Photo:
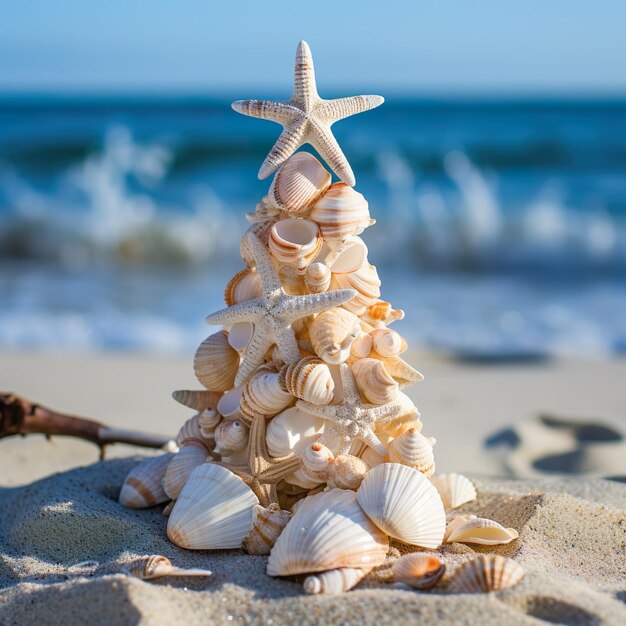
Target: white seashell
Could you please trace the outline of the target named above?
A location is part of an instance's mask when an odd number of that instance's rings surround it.
[[[505,528],[497,522],[484,518],[479,518],[474,515],[458,517],[448,523],[444,537],[445,544],[455,542],[488,545],[506,544],[518,538],[518,532],[512,528]]]
[[[228,344],[236,350],[240,352],[246,348],[252,337],[254,329],[254,324],[250,322],[238,322],[233,325],[228,332]]]
[[[275,175],[268,195],[271,202],[284,211],[292,215],[302,215],[327,191],[331,183],[331,175],[315,156],[307,152],[301,151],[290,157],[280,168]]]
[[[241,387],[235,387],[224,394],[220,399],[217,405],[218,412],[226,419],[235,420],[242,417],[240,409],[240,404],[243,388]]]
[[[248,441],[248,428],[241,420],[225,421],[220,422],[215,431],[215,446],[214,451],[223,456],[230,456],[237,452],[246,448]]]
[[[366,228],[376,222],[369,217],[368,204],[363,195],[344,183],[340,182],[332,184],[327,192],[316,202],[308,218],[317,223],[325,240],[337,240],[342,241],[351,236],[359,235]]]
[[[369,568],[339,568],[318,574],[309,576],[305,579],[303,585],[304,591],[308,594],[337,594],[348,591],[361,581],[369,572]]]
[[[203,438],[200,423],[201,414],[197,414],[185,421],[185,422],[177,434],[176,441],[177,446],[181,447],[189,443],[192,443],[204,446],[208,448],[208,442]]]
[[[206,409],[215,409],[222,394],[217,392],[205,390],[177,390],[172,393],[172,397],[176,402],[200,412],[204,411]]]
[[[342,567],[350,567],[371,569],[384,561],[388,548],[388,538],[371,523],[357,503],[355,493],[348,490],[333,489],[307,498],[301,504],[272,549],[268,560],[267,573],[272,576],[282,576],[325,571]]]
[[[142,580],[149,580],[164,577],[210,576],[212,575],[212,571],[195,568],[189,569],[174,567],[169,559],[160,555],[153,555],[144,559],[140,559],[132,564],[124,570],[129,574]]]
[[[312,293],[323,293],[329,289],[331,278],[331,271],[327,266],[319,262],[313,262],[307,269],[304,276],[304,279],[309,291]]]
[[[328,472],[334,458],[333,454],[325,445],[315,442],[306,447],[300,454],[303,464],[301,468],[285,480],[288,482],[297,485],[307,489],[312,489],[321,484],[326,482]]]
[[[285,391],[297,398],[319,405],[329,404],[332,400],[335,384],[328,365],[316,357],[306,357],[297,362],[282,367],[280,374],[280,384]]]
[[[167,535],[172,542],[180,547],[190,549],[214,549],[239,548],[252,528],[252,508],[260,502],[251,489],[237,476],[225,468],[215,464],[207,463],[195,469],[184,486],[168,520]]]
[[[356,494],[358,502],[371,520],[384,532],[402,542],[427,548],[437,548],[442,542],[445,530],[446,520],[443,505],[437,491],[426,477],[415,469],[397,463],[384,463],[373,468],[365,476]]]
[[[428,478],[432,475],[435,469],[435,465],[433,449],[436,439],[431,437],[426,437],[420,433],[418,429],[411,428],[388,444],[386,461],[392,463],[397,463],[411,467],[419,471]]]
[[[378,358],[385,364],[386,369],[389,373],[398,383],[401,388],[407,387],[423,380],[423,375],[412,367],[399,356],[387,357],[378,356],[376,352],[372,352],[371,357]]]
[[[261,294],[260,278],[255,269],[249,268],[245,268],[237,273],[228,283],[225,289],[224,295],[224,299],[227,306],[232,306],[239,303],[257,298]]]
[[[406,584],[415,589],[426,590],[434,587],[445,571],[445,566],[437,556],[430,554],[417,552],[404,555],[392,564],[393,581]]]
[[[244,420],[251,422],[256,417],[269,418],[279,413],[292,403],[294,399],[292,395],[283,389],[280,383],[280,375],[270,366],[260,366],[244,386],[240,404],[240,410]]]
[[[351,273],[333,273],[330,286],[331,290],[344,289],[354,289],[358,292],[354,297],[343,305],[344,308],[359,316],[363,315],[367,310],[371,306],[377,302],[380,296],[380,290],[381,282],[375,267],[366,261],[359,269]]]
[[[373,348],[377,353],[384,357],[391,357],[396,356],[405,351],[407,347],[406,341],[394,330],[387,328],[379,328],[372,331],[371,333]]]
[[[449,583],[448,590],[454,593],[479,593],[495,591],[510,588],[517,584],[524,577],[524,570],[515,560],[498,555],[488,554],[482,554],[460,566],[454,573]]]
[[[198,423],[200,430],[201,437],[209,442],[214,441],[215,435],[215,429],[223,417],[214,409],[207,409],[201,413],[198,418]]]
[[[446,512],[458,507],[465,503],[475,500],[477,496],[476,490],[472,482],[466,476],[456,473],[434,475],[431,479],[432,484],[436,487],[442,499]]]
[[[126,477],[119,495],[119,503],[126,507],[135,509],[151,507],[165,502],[170,499],[162,487],[162,481],[169,464],[174,456],[173,452],[155,457],[149,457],[143,460],[133,467]]]
[[[324,260],[324,264],[331,269],[333,273],[347,273],[356,271],[367,261],[368,249],[360,237],[349,237],[339,246],[331,250],[326,256]]]
[[[278,458],[292,454],[299,455],[305,447],[320,437],[324,430],[324,420],[306,413],[295,407],[291,407],[273,418],[268,424],[266,434],[266,439],[269,455]]]
[[[243,549],[248,553],[254,555],[268,555],[279,536],[293,515],[290,511],[281,510],[279,504],[273,503],[264,508],[261,504],[253,506],[253,516],[252,529],[245,539],[242,545]]]
[[[300,273],[304,273],[306,269],[318,255],[323,243],[318,226],[313,222],[303,219],[291,218],[276,222],[272,227],[269,235],[268,246],[273,257],[281,263],[297,269]]]
[[[364,358],[357,360],[352,366],[352,370],[360,393],[369,403],[381,405],[392,401],[398,396],[399,390],[399,385],[386,370],[383,362],[379,360],[371,358]]]
[[[328,469],[327,474],[327,487],[330,489],[336,488],[356,491],[360,485],[365,475],[371,469],[366,462],[361,458],[351,455],[341,455],[336,457]]]
[[[368,308],[362,317],[365,322],[370,324],[376,328],[383,327],[394,322],[395,321],[404,319],[405,315],[404,311],[400,309],[394,310],[389,302],[379,300]]]
[[[197,467],[206,462],[209,454],[207,449],[202,443],[190,442],[181,447],[178,453],[176,453],[169,464],[162,481],[163,488],[168,497],[174,500],[178,498],[179,494],[192,471]]]
[[[344,362],[350,354],[350,348],[353,341],[360,332],[360,323],[358,318],[347,310],[340,308],[334,308],[319,314],[312,323],[310,329],[310,337],[312,345],[318,357],[327,363],[336,365]]]
[[[351,346],[351,355],[358,359],[366,358],[370,354],[372,347],[372,339],[368,332],[361,331],[357,336],[353,342]]]
[[[239,367],[240,360],[239,353],[228,344],[228,334],[223,330],[207,338],[198,348],[194,357],[194,371],[201,384],[211,391],[226,391],[232,387]]]

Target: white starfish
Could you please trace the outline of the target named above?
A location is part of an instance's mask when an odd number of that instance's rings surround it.
[[[343,392],[343,399],[339,404],[323,405],[317,405],[301,400],[297,401],[296,406],[305,412],[327,420],[324,431],[318,442],[331,446],[339,440],[339,450],[332,450],[337,455],[348,453],[354,438],[359,438],[381,455],[386,455],[386,447],[374,432],[373,428],[376,423],[384,423],[390,421],[402,411],[402,403],[395,400],[383,405],[366,404],[361,400],[353,373],[348,365],[344,363],[339,366]]]
[[[234,305],[207,316],[206,322],[210,324],[223,324],[228,325],[240,322],[252,322],[254,326],[253,335],[248,345],[234,382],[235,386],[243,385],[264,360],[264,356],[272,345],[276,344],[283,360],[288,364],[301,358],[291,323],[298,319],[312,315],[343,304],[353,298],[357,292],[352,289],[330,291],[323,293],[297,296],[289,295],[284,291],[266,248],[256,235],[249,233],[243,238],[249,254],[253,260],[260,278],[261,295],[257,298]]]
[[[314,67],[311,51],[306,41],[301,41],[298,46],[296,56],[294,88],[290,101],[239,100],[232,104],[232,108],[239,113],[276,122],[285,128],[268,154],[259,171],[259,179],[266,178],[296,151],[298,147],[306,143],[311,144],[339,177],[348,185],[354,186],[355,180],[351,167],[333,135],[330,128],[334,122],[379,106],[384,102],[384,98],[377,95],[362,95],[329,100],[321,99],[317,92]]]

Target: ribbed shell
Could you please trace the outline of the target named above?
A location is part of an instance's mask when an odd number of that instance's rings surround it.
[[[234,275],[225,288],[224,299],[227,306],[232,306],[236,304],[256,298],[260,295],[260,279],[255,269],[248,268],[244,268]]]
[[[294,474],[286,479],[287,482],[298,485],[304,488],[311,489],[326,482],[328,470],[330,469],[334,456],[330,449],[318,442],[314,442],[306,447],[300,454],[303,464]]]
[[[323,432],[325,423],[323,419],[306,413],[295,407],[292,407],[284,411],[272,419],[267,426],[266,439],[269,454],[276,458],[286,456],[292,453],[298,455],[308,445],[318,439]]]
[[[397,397],[399,390],[399,385],[391,376],[387,371],[382,361],[371,358],[364,358],[357,360],[352,366],[352,370],[360,393],[369,403],[381,405],[392,401]]]
[[[438,474],[432,477],[431,481],[438,491],[442,499],[446,512],[458,507],[465,503],[475,500],[477,496],[476,490],[472,482],[466,476],[456,473],[449,473],[445,474]]]
[[[321,360],[315,357],[306,357],[299,361],[285,366],[281,369],[279,381],[283,390],[297,398],[319,405],[329,404],[332,400],[335,384],[328,366]]]
[[[230,456],[235,453],[245,449],[248,443],[249,432],[248,427],[244,424],[242,420],[223,420],[217,427],[215,433],[215,446],[214,451],[223,456]]]
[[[317,356],[325,362],[330,364],[337,365],[346,361],[350,354],[350,346],[360,331],[360,323],[358,318],[347,310],[340,308],[335,308],[319,314],[312,323],[310,329],[310,340]]]
[[[329,488],[333,488],[348,489],[356,491],[360,485],[365,475],[370,469],[367,463],[362,459],[352,455],[341,455],[336,457],[327,472],[327,484]]]
[[[199,346],[194,357],[194,371],[199,381],[208,389],[212,391],[225,391],[233,387],[235,378],[239,367],[240,358],[238,352],[228,344],[228,335],[224,330],[210,336]]]
[[[281,576],[324,571],[341,567],[371,568],[381,564],[384,560],[388,549],[388,538],[371,523],[357,503],[354,491],[334,489],[308,498],[299,507],[272,549],[268,562],[267,573],[272,576]]]
[[[329,289],[331,278],[331,271],[327,266],[319,262],[314,262],[307,268],[304,279],[309,291],[312,293],[323,293]]]
[[[177,435],[176,440],[176,444],[180,447],[188,443],[195,443],[206,446],[206,442],[202,435],[200,423],[200,414],[196,414],[184,422]]]
[[[304,580],[303,587],[307,594],[339,594],[350,590],[368,574],[369,568],[364,569],[356,568],[339,568],[314,575],[309,576]]]
[[[425,590],[432,588],[442,576],[445,571],[445,566],[436,555],[415,552],[404,555],[395,562],[392,567],[393,578],[395,582],[400,582],[408,585],[416,589]]]
[[[384,532],[402,542],[427,548],[437,548],[442,542],[445,530],[446,520],[443,505],[437,491],[426,477],[416,470],[407,466],[394,463],[384,463],[373,468],[366,475],[357,492],[357,500],[370,519]]]
[[[397,463],[411,467],[419,471],[428,478],[432,475],[435,469],[435,465],[433,449],[436,439],[424,436],[417,429],[411,428],[391,442],[388,447],[387,452],[386,461],[392,463]]]
[[[479,593],[495,591],[510,588],[517,584],[524,577],[524,570],[515,560],[498,555],[488,554],[482,554],[460,566],[455,572],[448,586],[448,590],[455,593]]]
[[[191,442],[184,445],[180,448],[179,452],[175,454],[168,466],[162,481],[163,488],[168,497],[174,500],[177,499],[185,483],[194,469],[207,461],[208,455],[208,449],[203,445],[195,442]]]
[[[208,409],[199,414],[198,423],[200,429],[200,433],[203,439],[207,440],[207,444],[213,442],[215,438],[215,431],[222,418],[222,416],[214,409]]]
[[[371,351],[372,347],[372,341],[371,337],[368,332],[361,331],[357,336],[351,346],[351,356],[360,359],[368,357]]]
[[[269,555],[270,551],[273,546],[292,516],[291,512],[285,510],[281,510],[279,504],[273,503],[264,508],[261,504],[253,506],[253,519],[252,528],[242,545],[243,548],[247,553],[255,555]]]
[[[155,457],[149,457],[141,461],[130,470],[122,486],[119,496],[119,501],[123,506],[134,509],[151,507],[165,502],[170,499],[164,490],[161,484],[168,466],[174,456],[173,452]]]
[[[407,347],[406,341],[395,331],[389,328],[379,328],[372,331],[371,333],[373,348],[378,354],[384,357],[391,357],[396,356],[405,351]]]
[[[218,392],[203,390],[177,390],[172,393],[173,399],[184,406],[191,408],[199,412],[201,412],[208,408],[215,409],[222,394]]]
[[[269,251],[276,260],[296,269],[302,274],[318,255],[323,244],[323,240],[316,224],[307,220],[298,218],[291,218],[276,222],[271,229],[268,240]]]
[[[333,273],[330,286],[331,290],[346,289],[356,289],[357,295],[343,305],[344,308],[360,316],[364,314],[368,308],[377,302],[380,296],[380,289],[381,283],[375,266],[365,262],[359,269],[351,273]]]
[[[179,547],[190,549],[216,549],[239,548],[252,528],[252,510],[254,505],[259,504],[258,499],[249,487],[237,476],[225,468],[215,464],[204,464],[193,471],[183,489],[168,519],[167,532],[168,538]]]
[[[518,532],[512,528],[506,528],[497,522],[493,520],[478,517],[474,515],[457,517],[448,523],[444,539],[445,543],[459,542],[486,545],[490,545],[507,544],[518,538]]]
[[[274,416],[283,410],[293,402],[292,394],[284,390],[280,383],[280,376],[271,366],[261,366],[249,380],[244,387],[240,403],[240,410],[244,419],[251,422],[256,417],[262,417],[266,418]]]

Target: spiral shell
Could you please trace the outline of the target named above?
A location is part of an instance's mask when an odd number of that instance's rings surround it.
[[[197,414],[185,421],[185,422],[178,432],[176,439],[176,443],[179,448],[189,443],[195,443],[203,446],[207,446],[207,442],[203,438],[200,425],[200,414]]]
[[[240,410],[244,420],[251,422],[256,417],[261,416],[267,418],[274,416],[286,408],[293,400],[293,396],[288,392],[284,390],[280,383],[280,376],[271,366],[261,366],[249,380],[244,387],[240,403]]]
[[[312,489],[321,484],[326,482],[328,471],[333,461],[334,457],[333,453],[325,446],[317,442],[310,444],[300,453],[303,463],[302,467],[291,476],[286,479],[289,483],[297,485],[307,489]]]
[[[149,580],[164,577],[208,576],[212,575],[212,571],[197,568],[187,569],[174,567],[169,559],[160,555],[153,555],[146,558],[138,560],[125,569],[128,574],[142,580]]]
[[[174,456],[173,452],[158,456],[146,458],[132,468],[126,477],[119,495],[119,503],[126,507],[135,509],[151,507],[166,502],[169,498],[162,486],[162,481],[168,466]]]
[[[506,528],[497,522],[493,520],[478,517],[474,515],[457,517],[448,523],[444,537],[444,542],[449,543],[456,542],[489,545],[507,544],[518,538],[518,532],[513,528]]]
[[[402,388],[413,385],[415,383],[423,380],[423,375],[412,367],[399,356],[385,357],[379,356],[376,352],[372,352],[371,356],[375,358],[379,358],[384,364],[387,371],[398,383],[401,389]]]
[[[240,358],[238,352],[228,344],[228,334],[223,330],[210,336],[199,346],[194,357],[194,371],[199,381],[210,391],[225,391],[232,388],[239,366]]]
[[[399,390],[399,385],[391,376],[387,371],[382,361],[371,358],[363,358],[356,361],[352,366],[352,370],[360,393],[369,403],[381,405],[392,401],[398,396]]]
[[[439,474],[432,477],[431,481],[438,491],[442,499],[446,512],[458,507],[465,503],[475,500],[477,496],[476,490],[472,482],[466,476],[456,473],[450,473],[446,474]]]
[[[279,381],[283,390],[297,398],[319,405],[329,404],[332,400],[335,384],[328,366],[321,360],[315,357],[306,357],[297,362],[286,365],[280,370]]]
[[[253,507],[253,513],[252,528],[242,544],[243,549],[248,553],[254,555],[269,555],[272,548],[284,528],[292,517],[292,513],[285,510],[281,510],[279,505],[275,503],[270,503],[267,508],[259,504]]]
[[[395,331],[388,328],[379,328],[374,330],[370,333],[372,338],[373,349],[380,355],[384,357],[391,357],[396,356],[403,352],[407,349],[407,342]]]
[[[293,454],[298,455],[308,445],[320,437],[323,432],[325,423],[323,419],[306,413],[295,407],[292,407],[282,412],[271,420],[266,430],[266,440],[269,454],[273,457],[278,458]]]
[[[436,555],[421,553],[410,553],[403,556],[393,563],[392,570],[394,581],[403,583],[420,590],[426,590],[434,587],[445,571],[445,566]]]
[[[232,306],[236,304],[256,298],[260,295],[260,279],[256,270],[248,267],[239,271],[228,283],[225,289],[224,295],[224,299],[227,306]]]
[[[226,420],[219,423],[215,431],[215,446],[214,451],[223,456],[229,456],[244,449],[247,445],[248,441],[248,428],[241,420],[227,421]]]
[[[304,279],[309,291],[312,293],[323,293],[329,289],[331,278],[331,271],[327,266],[319,262],[313,262],[307,269],[304,276]]]
[[[350,590],[364,578],[370,570],[370,568],[347,568],[339,568],[307,577],[304,581],[303,585],[304,591],[308,594],[339,594]]]
[[[377,302],[380,296],[380,290],[381,282],[375,266],[365,262],[359,269],[351,273],[332,273],[330,288],[333,290],[344,289],[353,289],[358,292],[352,299],[341,306],[359,316],[363,315],[367,310],[371,306]]]
[[[215,429],[223,417],[214,409],[208,409],[199,414],[198,423],[200,430],[201,437],[209,442],[214,441],[215,435]]]
[[[334,488],[345,489],[356,491],[359,487],[365,475],[370,468],[366,462],[362,459],[352,455],[338,455],[327,470],[327,485],[330,489]]]
[[[353,342],[351,346],[351,356],[358,359],[366,358],[370,354],[372,347],[372,341],[371,337],[368,332],[361,331],[357,336]]]
[[[222,394],[217,392],[205,390],[177,390],[172,393],[173,399],[180,404],[200,412],[204,411],[206,409],[215,409]]]
[[[369,307],[363,316],[364,321],[377,328],[390,324],[395,321],[404,319],[405,315],[404,311],[400,309],[395,310],[390,303],[382,300],[379,300]]]
[[[449,591],[455,593],[479,593],[496,591],[512,587],[521,581],[524,575],[524,570],[515,560],[498,555],[488,554],[482,554],[460,566],[454,573],[448,587]]]
[[[306,269],[319,254],[323,241],[316,223],[307,220],[298,218],[291,218],[276,222],[271,229],[268,240],[268,247],[273,257],[282,263],[297,269],[300,273],[304,273]]]
[[[386,460],[392,463],[399,463],[413,468],[419,471],[428,478],[432,475],[435,469],[435,464],[433,451],[433,447],[436,442],[435,438],[423,436],[416,428],[411,428],[403,434],[392,441],[388,446]]]
[[[310,326],[310,337],[312,345],[318,357],[327,363],[337,365],[344,362],[349,357],[351,344],[360,332],[360,323],[358,318],[347,310],[340,308],[336,308],[320,313]]]

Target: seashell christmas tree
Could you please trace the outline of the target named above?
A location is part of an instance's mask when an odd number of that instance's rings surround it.
[[[186,549],[242,548],[253,555],[268,555],[268,576],[305,575],[304,590],[313,594],[346,592],[384,562],[391,542],[403,543],[402,551],[417,553],[399,562],[394,571],[396,580],[422,590],[437,584],[446,567],[432,551],[454,541],[487,545],[513,541],[518,533],[491,520],[466,516],[446,524],[446,512],[477,497],[472,481],[458,474],[435,475],[434,439],[423,433],[418,410],[402,389],[424,378],[399,356],[408,344],[391,325],[405,314],[381,298],[381,282],[360,234],[374,223],[365,197],[354,189],[354,174],[330,129],[335,121],[374,108],[384,101],[380,96],[359,96],[324,101],[317,93],[312,56],[308,45],[302,41],[297,48],[294,92],[289,102],[249,100],[232,104],[240,113],[281,123],[285,128],[262,166],[260,179],[276,171],[267,193],[247,217],[251,223],[239,246],[245,266],[225,285],[225,308],[206,317],[209,324],[222,326],[199,345],[192,364],[203,390],[174,391],[173,399],[197,412],[182,426],[177,441],[179,452],[143,461],[130,472],[121,490],[120,503],[133,509],[166,504],[167,534],[172,543]],[[497,585],[469,585],[473,569],[466,568],[454,579],[459,590],[494,589]],[[306,142],[313,146],[341,181],[332,183],[332,174],[312,153],[294,151]],[[509,585],[521,577],[517,569],[507,579]]]

